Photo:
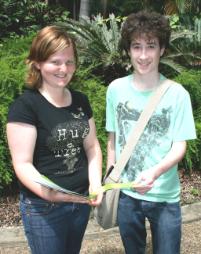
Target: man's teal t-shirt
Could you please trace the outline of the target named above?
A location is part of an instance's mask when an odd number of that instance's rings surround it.
[[[160,162],[170,150],[173,142],[195,139],[196,135],[191,103],[189,93],[179,84],[174,83],[166,92],[149,121],[122,174],[122,181],[125,182],[135,181],[141,171],[149,169]],[[106,130],[109,132],[115,132],[115,148],[117,161],[121,151],[125,145],[128,138],[138,119],[153,91],[147,91],[143,92],[135,89],[133,83],[133,74],[125,77],[114,80],[109,86],[107,92],[106,123]],[[138,199],[157,202],[177,202],[180,198],[180,186],[177,168],[177,164],[162,175],[155,181],[152,189],[143,196],[132,190],[123,190],[124,193]],[[166,79],[161,74],[161,80]]]

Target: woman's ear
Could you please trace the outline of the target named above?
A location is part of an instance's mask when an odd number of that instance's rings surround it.
[[[40,70],[40,64],[36,62],[34,62],[34,66],[39,70]]]

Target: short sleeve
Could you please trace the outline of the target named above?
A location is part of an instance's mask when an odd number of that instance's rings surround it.
[[[83,94],[84,100],[85,107],[84,107],[86,111],[86,113],[89,119],[93,116],[93,112],[88,98],[85,94],[84,96]]]
[[[82,107],[88,118],[89,119],[93,116],[93,112],[88,98],[84,93],[78,91],[72,90],[70,90],[73,98],[73,102],[74,100],[75,105],[80,106]]]
[[[185,90],[184,91],[183,96],[180,97],[177,102],[178,104],[175,116],[175,122],[174,127],[173,140],[175,141],[179,141],[195,139],[196,138],[196,134],[195,125],[194,121],[192,108],[191,101],[189,93]]]
[[[26,98],[26,95],[23,94],[14,101],[9,108],[9,110],[7,118],[7,122],[20,122],[29,124],[34,125],[36,125],[36,115],[34,111],[33,105],[31,103],[31,98]]]

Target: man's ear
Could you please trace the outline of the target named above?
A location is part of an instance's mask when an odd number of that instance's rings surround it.
[[[162,47],[160,51],[160,56],[164,56],[163,55],[165,51],[165,47]]]

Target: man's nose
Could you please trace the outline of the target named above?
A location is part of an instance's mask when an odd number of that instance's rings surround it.
[[[147,51],[146,47],[142,47],[141,50],[140,58],[141,57],[142,58],[146,58],[147,56]]]

